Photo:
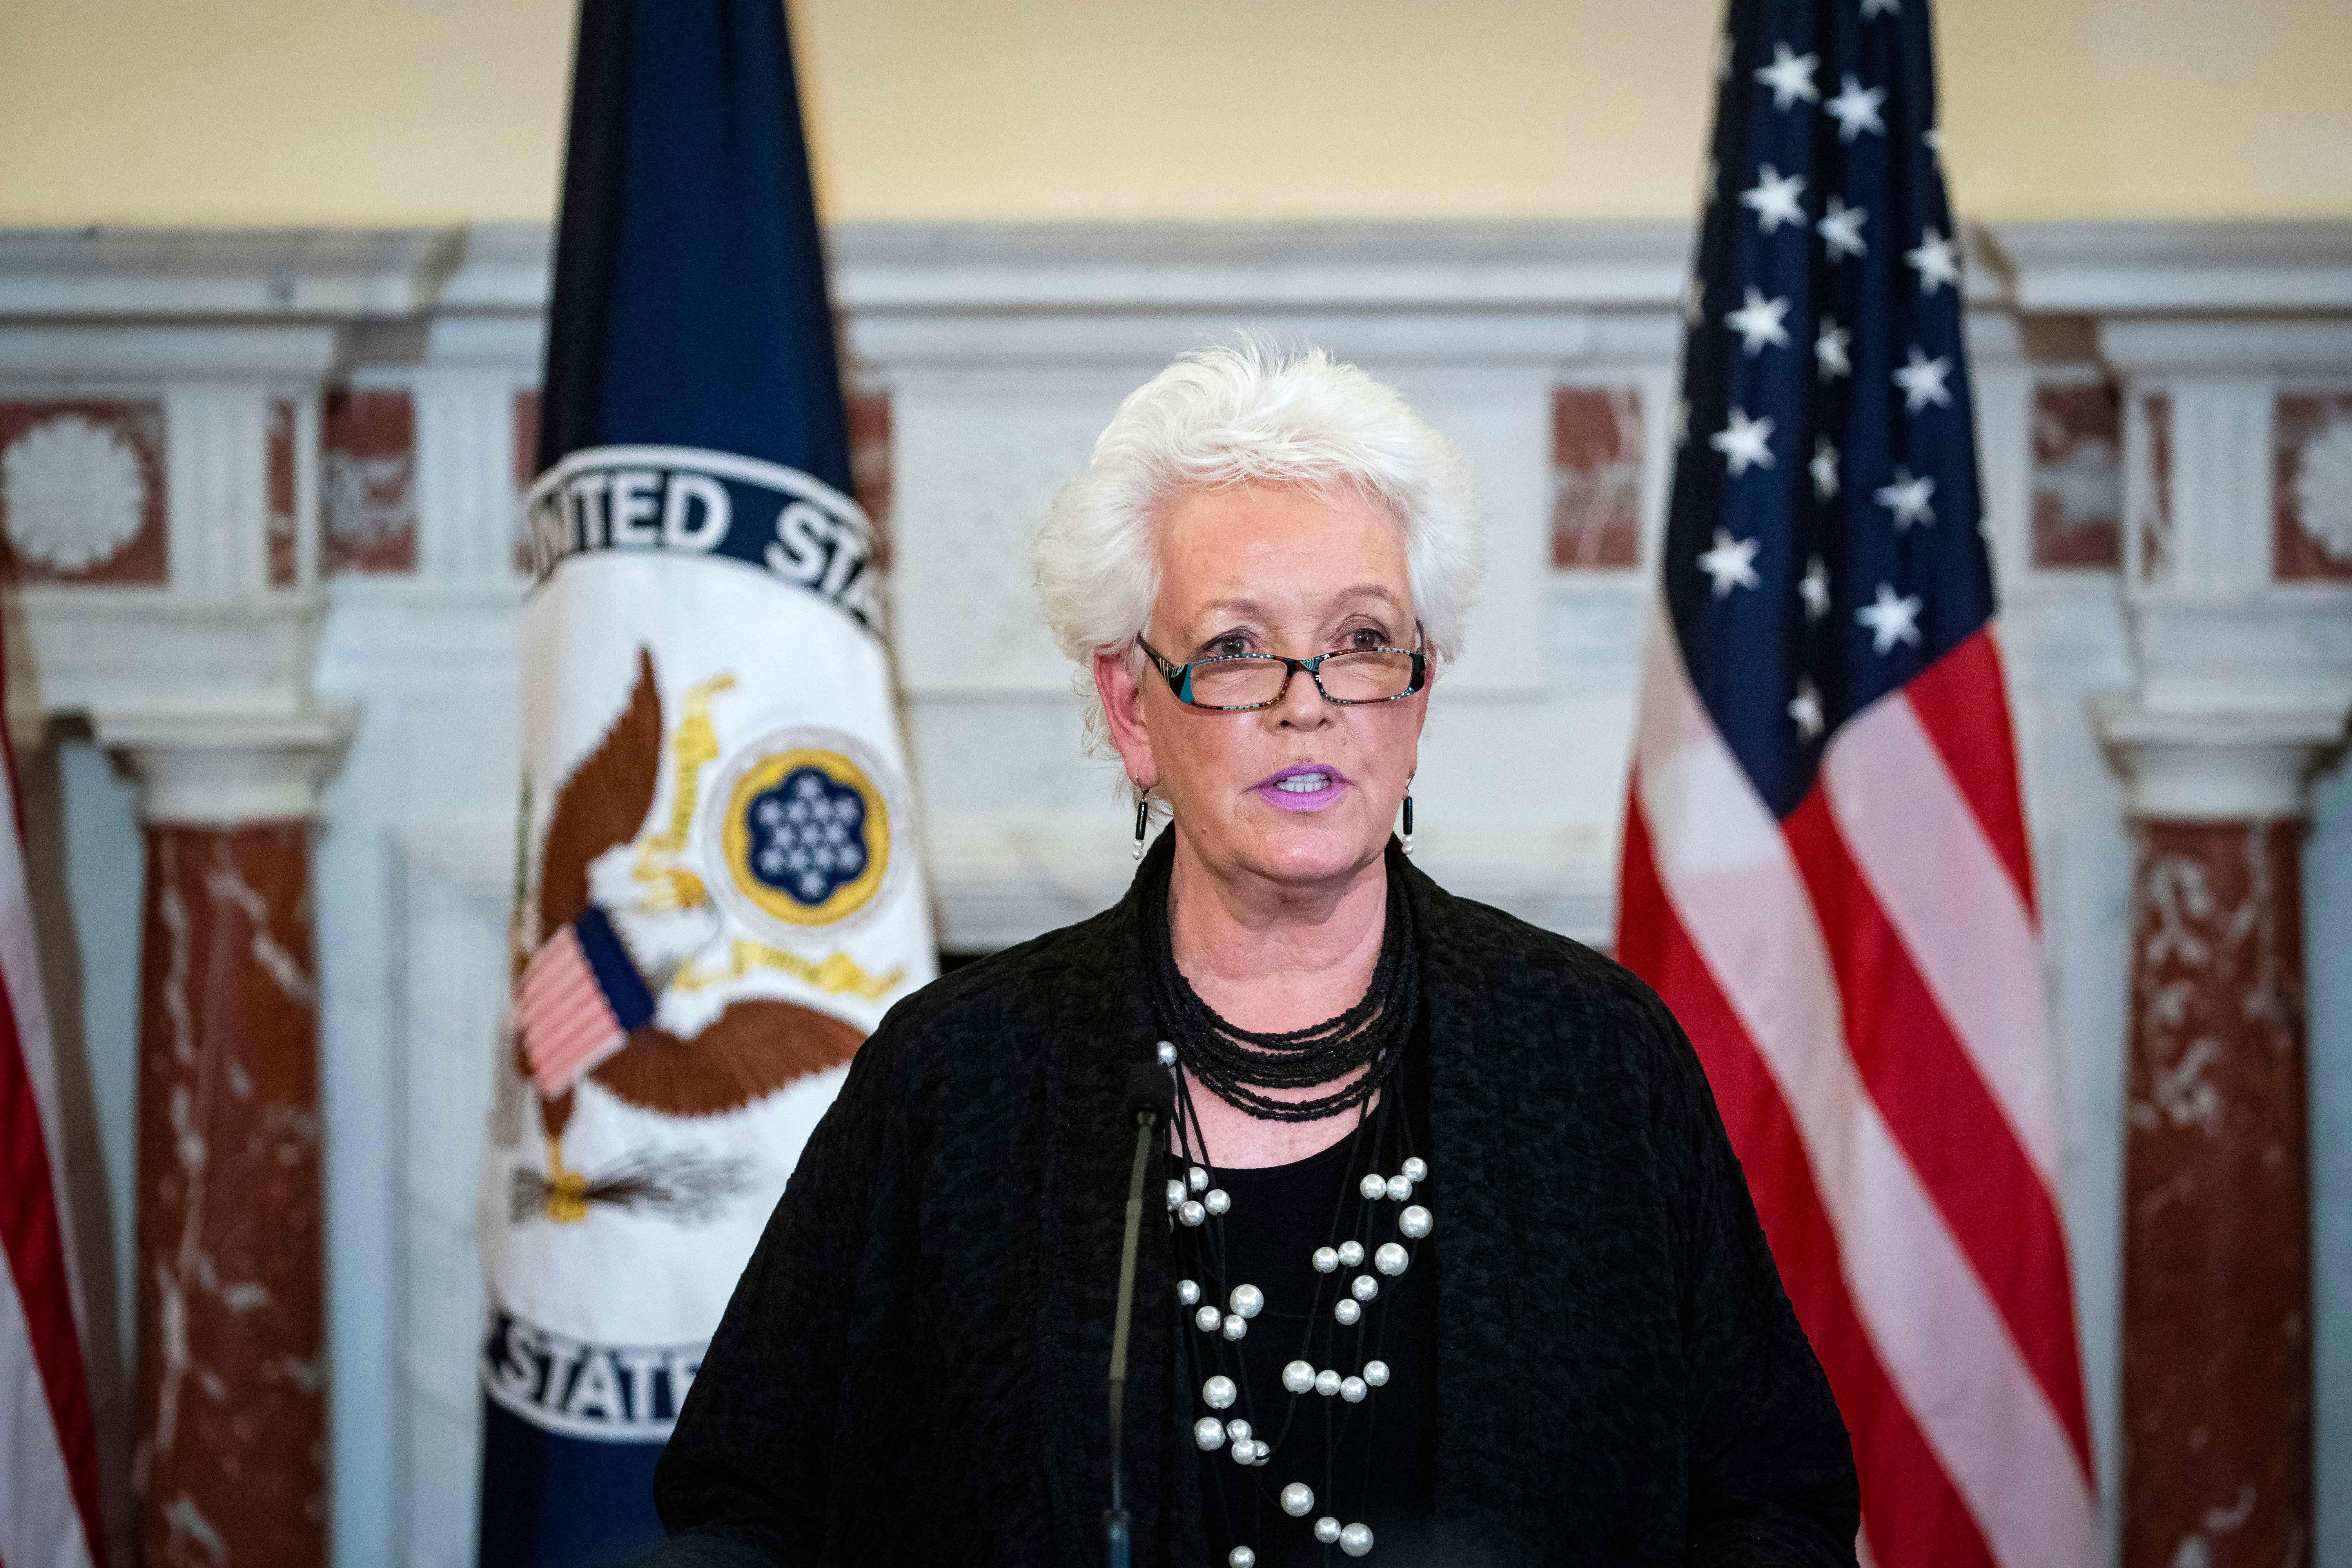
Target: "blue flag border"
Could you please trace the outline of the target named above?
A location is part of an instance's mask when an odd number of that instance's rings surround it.
[[[608,551],[722,558],[758,569],[815,595],[878,638],[881,618],[873,525],[856,500],[804,471],[742,455],[691,447],[642,444],[587,447],[568,454],[537,478],[524,496],[523,513],[534,594],[567,559]],[[630,516],[617,515],[614,498],[624,496]]]

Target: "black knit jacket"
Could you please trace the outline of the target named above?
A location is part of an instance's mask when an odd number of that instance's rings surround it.
[[[961,969],[898,1005],[859,1053],[837,1100],[815,1131],[719,1326],[656,1474],[656,1501],[673,1540],[652,1563],[736,1565],[1099,1565],[1108,1484],[1105,1386],[1133,1130],[1122,1109],[1129,1068],[1153,1057],[1133,893],[1108,912]],[[1429,1048],[1430,1166],[1444,1194],[1438,1215],[1435,1520],[1443,1563],[1484,1565],[1589,1563],[1853,1564],[1858,1498],[1847,1436],[1826,1382],[1788,1302],[1695,1054],[1666,1008],[1632,974],[1587,948],[1440,889],[1391,846],[1388,865],[1414,901]],[[1205,1564],[1190,1399],[1179,1388],[1171,1231],[1156,1203],[1146,1216],[1128,1390],[1128,1493],[1139,1564]]]

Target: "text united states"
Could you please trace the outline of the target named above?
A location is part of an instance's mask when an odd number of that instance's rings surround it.
[[[571,454],[535,481],[525,500],[533,582],[542,582],[567,559],[593,552],[622,552],[726,558],[766,571],[825,600],[874,631],[880,617],[872,528],[856,501],[800,470],[739,456],[689,447],[635,446],[584,448]]]

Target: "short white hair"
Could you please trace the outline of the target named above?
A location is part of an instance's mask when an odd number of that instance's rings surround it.
[[[1171,503],[1188,492],[1242,485],[1276,485],[1359,497],[1391,516],[1403,533],[1413,609],[1435,669],[1456,655],[1483,565],[1484,518],[1467,466],[1454,447],[1417,415],[1395,389],[1316,348],[1286,350],[1251,334],[1232,344],[1190,351],[1129,395],[1096,442],[1087,470],[1063,488],[1032,541],[1032,563],[1045,618],[1060,649],[1079,666],[1073,684],[1085,702],[1089,750],[1113,755],[1091,668],[1097,653],[1126,648],[1141,669],[1133,641],[1149,621],[1160,583],[1154,529]]]

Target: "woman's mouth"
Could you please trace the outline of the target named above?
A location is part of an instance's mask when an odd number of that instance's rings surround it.
[[[1252,789],[1259,797],[1280,809],[1295,811],[1320,810],[1339,799],[1349,783],[1337,769],[1325,764],[1303,763],[1286,768],[1262,780]]]

